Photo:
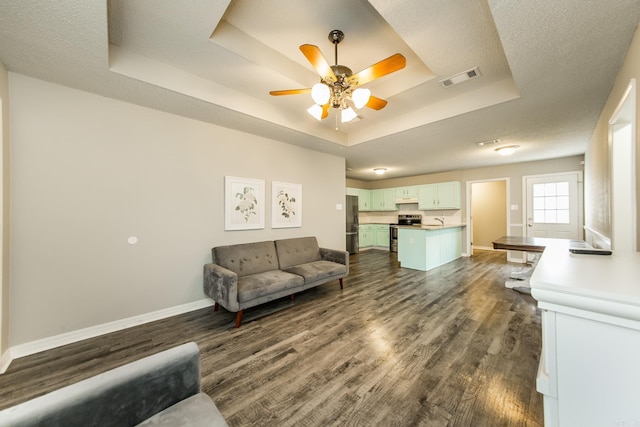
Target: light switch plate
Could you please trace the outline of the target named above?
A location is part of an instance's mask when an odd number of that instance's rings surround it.
[[[337,204],[336,205],[336,210],[338,211],[342,211],[343,209],[343,205],[339,203]]]
[[[519,209],[519,205],[517,204],[512,204],[511,207],[511,211],[518,211]]]

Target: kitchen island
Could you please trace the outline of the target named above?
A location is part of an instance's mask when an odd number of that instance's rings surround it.
[[[467,226],[461,223],[454,225],[430,225],[398,226],[398,260],[402,267],[425,271],[427,271],[461,257],[462,253],[462,229]]]
[[[611,256],[573,254],[569,252],[569,240],[547,239],[546,247],[530,279],[532,294],[542,312],[542,351],[537,379],[537,390],[544,395],[544,426],[634,426],[640,424],[640,369],[638,359],[640,352],[640,253],[619,254],[614,252]]]

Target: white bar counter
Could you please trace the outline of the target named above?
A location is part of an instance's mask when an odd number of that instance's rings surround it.
[[[586,255],[571,254],[568,249],[568,240],[546,239],[547,245],[530,280],[532,294],[542,312],[542,351],[537,380],[537,390],[544,395],[545,426],[640,426],[640,254]]]

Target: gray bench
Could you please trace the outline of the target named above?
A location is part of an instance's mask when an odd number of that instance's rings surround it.
[[[213,262],[205,265],[203,281],[204,292],[215,301],[214,311],[220,306],[236,314],[236,327],[240,327],[243,314],[245,309],[308,289],[333,280],[339,280],[341,289],[343,288],[343,278],[348,275],[349,255],[347,251],[320,248],[315,237],[298,238],[214,247],[212,251]]]
[[[192,342],[144,358],[60,389],[7,409],[0,411],[0,426],[9,427],[45,426],[49,427],[98,426],[204,426],[225,427],[227,423],[209,396],[200,391],[200,363],[198,346]]]

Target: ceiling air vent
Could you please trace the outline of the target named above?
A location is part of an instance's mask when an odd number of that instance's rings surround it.
[[[465,82],[469,80],[480,76],[481,75],[478,67],[474,67],[474,68],[439,81],[442,86],[446,88]]]

